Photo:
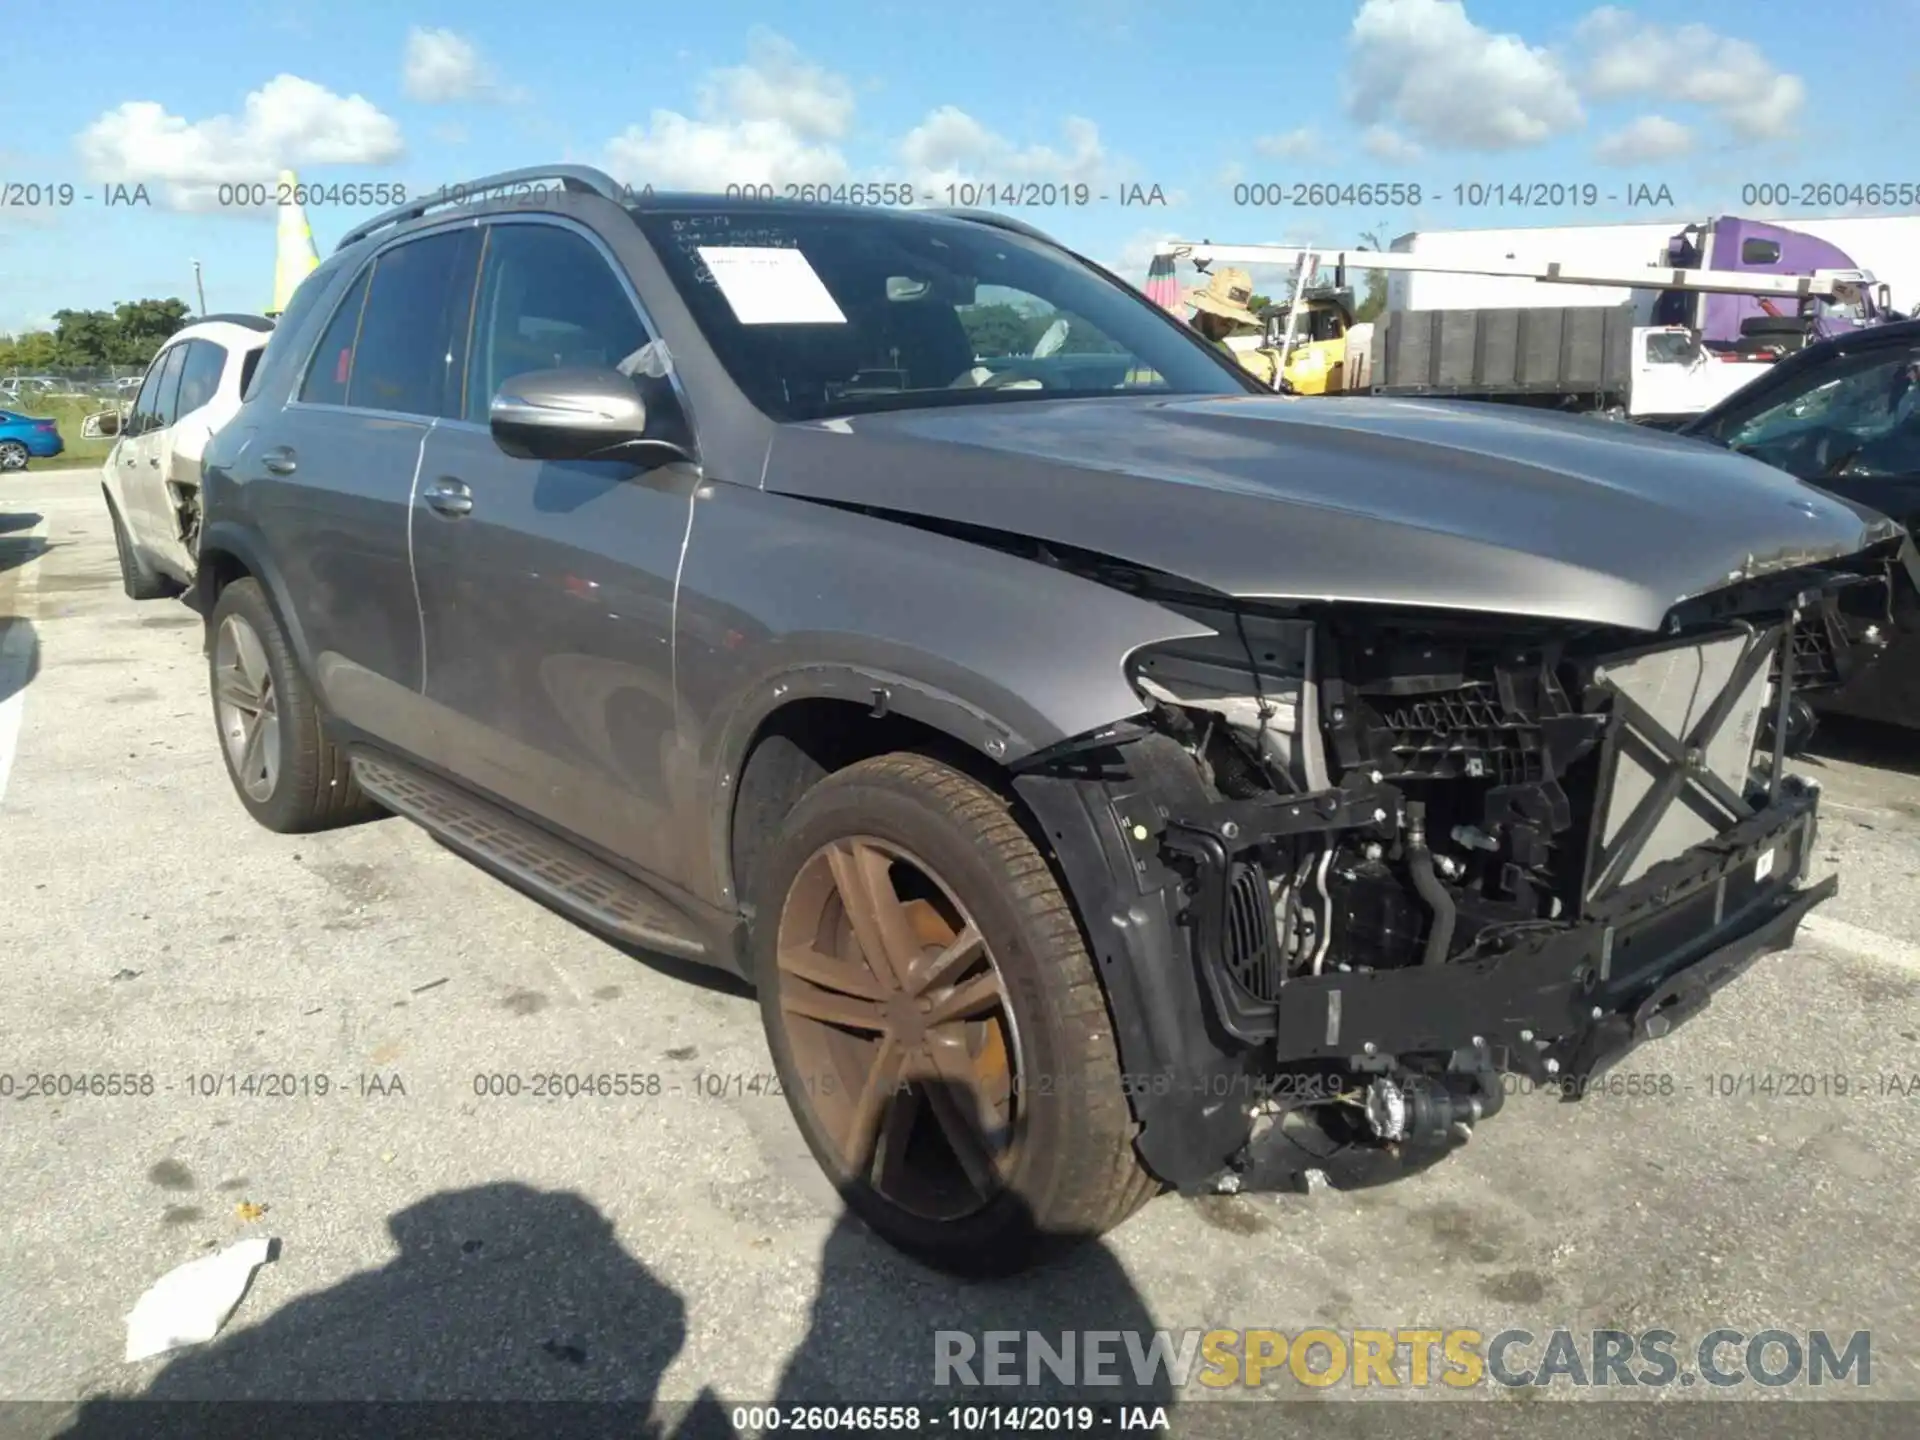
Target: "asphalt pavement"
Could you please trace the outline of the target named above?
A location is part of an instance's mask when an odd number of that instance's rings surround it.
[[[1920,1087],[1920,736],[1832,727],[1801,767],[1827,789],[1820,864],[1840,866],[1843,887],[1791,951],[1768,959],[1694,1021],[1623,1065],[1650,1093],[1603,1092],[1576,1106],[1520,1095],[1460,1153],[1422,1176],[1369,1192],[1158,1200],[1099,1246],[1022,1281],[966,1287],[916,1269],[844,1217],[774,1093],[755,1002],[705,973],[622,951],[517,894],[396,819],[314,837],[282,838],[253,825],[233,796],[215,745],[197,617],[177,601],[134,603],[122,594],[96,473],[32,470],[0,484],[0,1078],[0,1400],[74,1401],[89,1396],[308,1398],[605,1398],[745,1404],[779,1396],[868,1401],[927,1393],[937,1330],[1474,1328],[1479,1330],[1872,1331],[1872,1399],[1920,1399],[1920,1267],[1914,1255]],[[125,1314],[171,1267],[257,1234],[280,1242],[218,1342],[158,1360],[124,1364]],[[488,1094],[541,1074],[630,1076],[636,1094],[548,1099]],[[118,1076],[127,1094],[30,1094],[33,1076]],[[1280,1377],[1262,1390],[1278,1398],[1351,1398]],[[1529,1391],[1421,1394],[1509,1404]],[[1748,1385],[1735,1398],[1822,1395]],[[1688,1401],[1718,1388],[1674,1386],[1663,1397]]]

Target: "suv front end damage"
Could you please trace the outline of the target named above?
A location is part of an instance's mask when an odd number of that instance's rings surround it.
[[[1286,1187],[1318,1169],[1338,1184],[1369,1183],[1437,1160],[1500,1106],[1508,1073],[1575,1099],[1634,1046],[1672,1030],[1759,956],[1791,945],[1800,919],[1837,889],[1836,878],[1806,885],[1817,824],[1817,787],[1786,772],[1811,692],[1838,682],[1827,637],[1884,582],[1884,568],[1866,556],[1749,579],[1675,608],[1658,638],[1614,627],[1352,605],[1286,607],[1162,597],[1162,603],[1209,625],[1215,636],[1148,647],[1131,661],[1146,715],[1039,758],[1017,782],[1049,831],[1111,977],[1118,960],[1190,976],[1207,1034],[1205,1045],[1134,1036],[1153,1073],[1129,1075],[1148,1163],[1183,1190]],[[1177,981],[1165,975],[1113,998],[1125,1054],[1130,1006],[1178,1012]],[[1061,823],[1063,786],[1075,787],[1101,835],[1099,864]],[[1115,956],[1115,930],[1135,953]]]

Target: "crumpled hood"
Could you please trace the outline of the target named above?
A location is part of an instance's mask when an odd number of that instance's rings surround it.
[[[1238,597],[1364,601],[1579,619],[1656,630],[1675,603],[1760,571],[1854,553],[1898,531],[1772,468],[1701,443],[1622,423],[1482,404],[1372,399],[1241,396],[1186,399],[1132,397],[1008,403],[887,413],[778,427],[764,482],[770,491],[988,527],[1106,554]]]

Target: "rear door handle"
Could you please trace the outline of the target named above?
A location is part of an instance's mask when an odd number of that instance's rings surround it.
[[[295,453],[290,447],[280,446],[265,451],[262,456],[262,462],[266,469],[275,474],[285,475],[293,473],[297,467]]]
[[[474,507],[470,489],[466,484],[452,477],[440,477],[431,483],[425,492],[426,501],[429,506],[444,515],[457,518],[469,514]]]

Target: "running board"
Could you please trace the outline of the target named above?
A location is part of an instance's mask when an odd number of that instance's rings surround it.
[[[672,907],[643,884],[543,830],[448,783],[387,758],[356,750],[350,756],[353,775],[363,790],[382,805],[416,823],[454,848],[494,865],[523,888],[592,927],[642,947],[690,959],[707,959],[707,946]]]

